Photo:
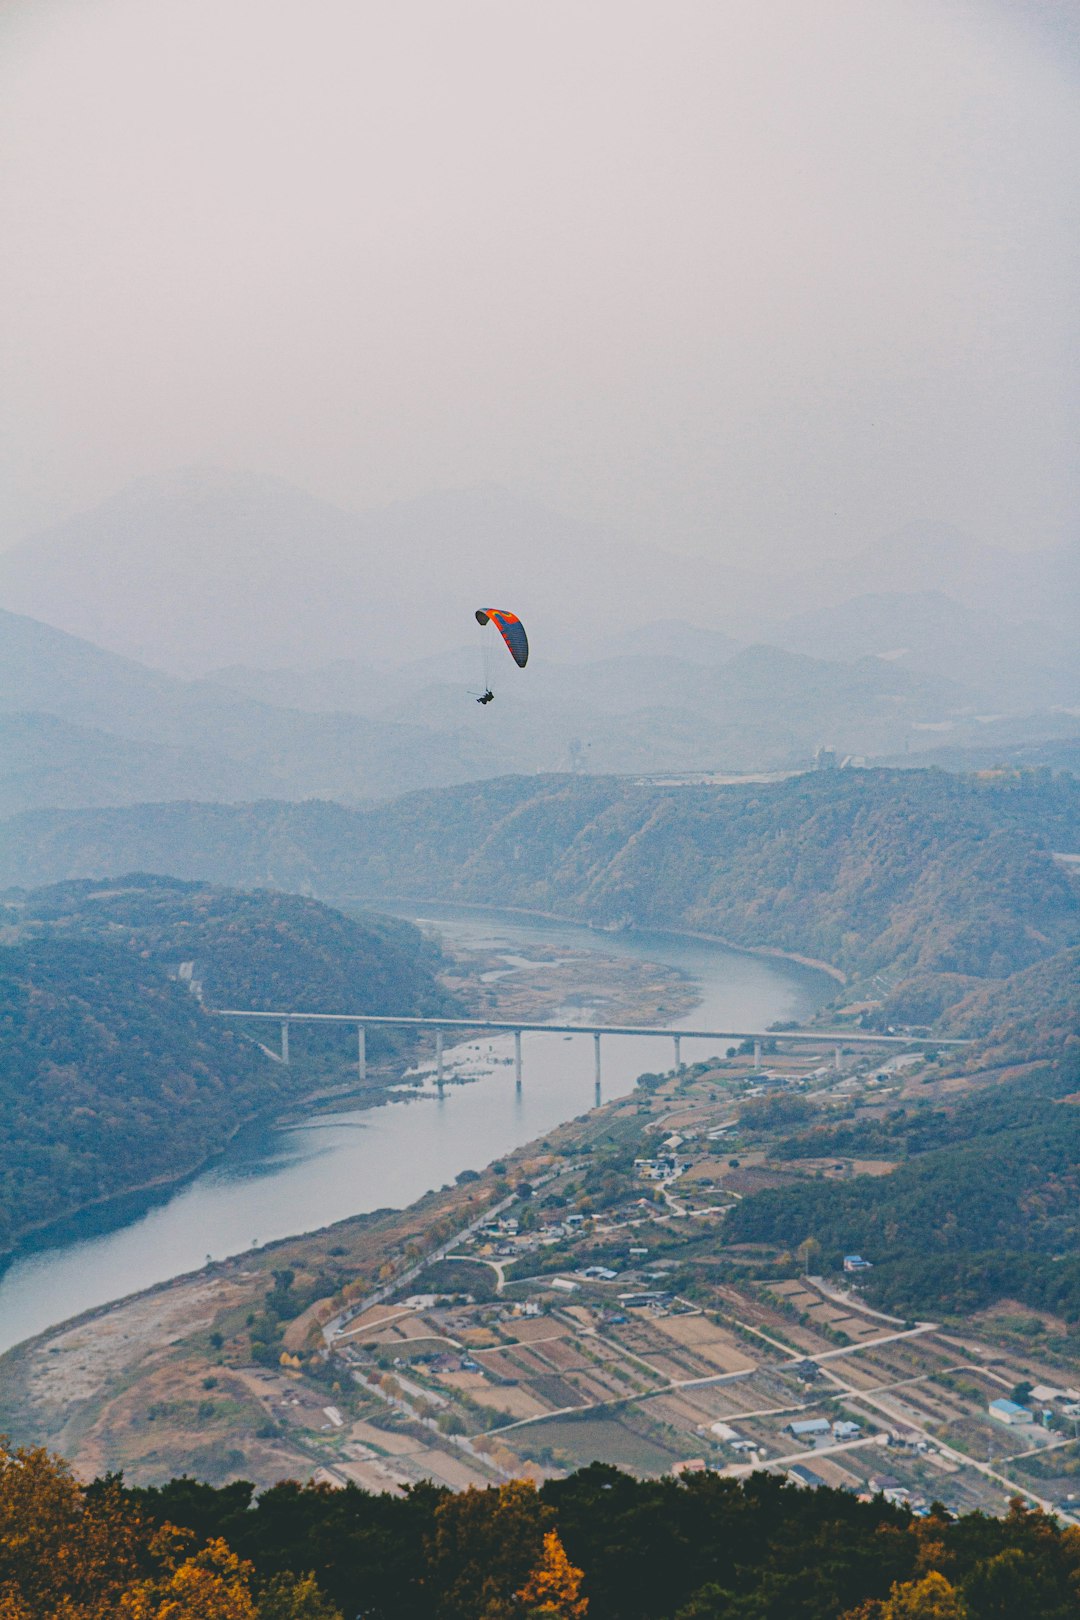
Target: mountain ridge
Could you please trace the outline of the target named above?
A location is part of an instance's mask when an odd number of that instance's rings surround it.
[[[105,802],[136,802],[155,772],[182,768],[185,758],[190,762],[188,793],[206,789],[199,761],[210,780],[219,779],[222,797],[336,795],[352,802],[432,782],[468,779],[489,769],[478,744],[463,732],[436,731],[404,720],[321,712],[308,714],[273,705],[203,680],[190,681],[162,672],[30,618],[0,609],[0,717],[23,714],[22,761],[16,775],[58,769],[56,727],[44,726],[43,746],[34,755],[29,748],[34,728],[24,717],[43,712],[82,730],[70,740],[89,782],[93,741],[85,728],[106,732],[114,741],[113,754],[126,757],[133,778],[106,794]],[[0,803],[10,800],[20,785],[0,776]],[[103,802],[99,772],[96,802]],[[115,741],[139,747],[115,747]]]
[[[589,761],[598,772],[785,769],[807,764],[822,741],[847,754],[899,753],[925,730],[945,725],[954,744],[973,741],[968,694],[950,680],[863,657],[844,664],[761,644],[738,648],[718,662],[698,665],[661,652],[640,657],[624,653],[572,666],[537,657],[524,675],[511,665],[493,676],[500,700],[491,711],[477,711],[469,696],[482,678],[476,649],[414,661],[395,673],[354,664],[330,665],[327,673],[238,671],[227,681],[185,680],[101,648],[38,621],[0,609],[0,723],[8,746],[0,756],[0,814],[47,805],[103,805],[169,798],[335,798],[354,803],[430,786]]]
[[[436,648],[453,644],[478,601],[504,600],[549,629],[552,644],[582,655],[601,609],[604,634],[615,634],[644,619],[685,617],[687,602],[709,628],[735,632],[746,617],[777,618],[870,592],[937,589],[1005,618],[1033,616],[1064,627],[1080,593],[1080,564],[1075,546],[1018,554],[994,548],[944,524],[911,525],[852,554],[785,574],[633,542],[496,484],[439,490],[354,514],[277,478],[196,467],[142,478],[84,513],[77,513],[0,554],[0,602],[112,648],[190,674],[238,663],[305,665],[316,647],[319,657],[396,658],[409,623]]]
[[[596,923],[698,929],[747,946],[765,945],[818,958],[857,975],[882,971],[1004,977],[1074,943],[1080,923],[1080,893],[1049,851],[1080,846],[1080,784],[1071,778],[961,779],[940,772],[866,771],[812,773],[769,785],[666,789],[601,777],[508,777],[405,797],[361,812],[331,804],[165,805],[113,811],[37,813],[6,821],[0,843],[0,882],[38,883],[121,870],[169,870],[182,878],[297,889],[339,899],[411,893],[453,901],[519,906]]]

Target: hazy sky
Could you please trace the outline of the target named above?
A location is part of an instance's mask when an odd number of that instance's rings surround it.
[[[0,466],[0,545],[98,498],[140,474],[198,461],[272,471],[353,508],[449,485],[495,480],[672,547],[747,560],[839,554],[911,520],[941,519],[1022,550],[1069,534],[1078,495],[1077,272],[1080,123],[1072,0],[346,0],[11,0],[0,12],[0,321],[4,393]]]

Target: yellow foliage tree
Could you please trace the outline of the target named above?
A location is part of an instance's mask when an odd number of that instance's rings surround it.
[[[166,1524],[154,1534],[114,1481],[100,1481],[85,1489],[72,1477],[67,1464],[40,1448],[8,1451],[0,1437],[0,1620],[341,1620],[340,1612],[323,1596],[312,1577],[278,1576],[255,1597],[252,1566],[238,1558],[223,1540],[216,1540],[192,1554],[193,1533]]]
[[[542,1555],[525,1584],[515,1596],[523,1620],[583,1620],[589,1604],[579,1593],[584,1572],[571,1563],[556,1530],[549,1530],[544,1536]]]
[[[515,1598],[542,1560],[545,1534],[553,1522],[553,1511],[541,1502],[533,1485],[519,1478],[497,1488],[465,1490],[443,1500],[435,1511],[433,1532],[426,1545],[432,1620],[510,1620],[522,1612]]]
[[[74,1480],[66,1463],[39,1447],[8,1450],[0,1439],[0,1615],[5,1619],[46,1616],[60,1611],[72,1620],[103,1614],[142,1571],[147,1535],[139,1517],[123,1502],[116,1484],[105,1484],[88,1493]]]
[[[322,1593],[313,1575],[299,1577],[289,1574],[279,1574],[263,1587],[259,1594],[258,1608],[259,1620],[343,1620],[340,1610]]]
[[[915,1518],[908,1528],[917,1545],[915,1571],[918,1577],[934,1571],[948,1576],[953,1573],[956,1563],[956,1551],[949,1547],[947,1539],[949,1520],[937,1512],[932,1512],[924,1518]]]
[[[932,1571],[919,1580],[894,1584],[887,1599],[867,1601],[845,1614],[841,1620],[965,1620],[968,1611],[959,1592],[940,1572]]]
[[[117,1620],[258,1620],[258,1612],[250,1590],[251,1565],[239,1559],[223,1540],[217,1539],[195,1554],[178,1562],[160,1578],[141,1582],[123,1595],[115,1611]]]

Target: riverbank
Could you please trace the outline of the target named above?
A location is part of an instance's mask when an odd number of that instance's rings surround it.
[[[254,1130],[242,1136],[215,1166],[137,1217],[106,1232],[76,1233],[61,1246],[21,1255],[0,1280],[0,1351],[87,1310],[222,1259],[297,1233],[313,1232],[366,1210],[405,1206],[467,1170],[476,1171],[580,1115],[596,1101],[593,1042],[586,1037],[533,1034],[525,1036],[523,1087],[514,1087],[512,1037],[481,1037],[445,1048],[443,1092],[435,1084],[434,1046],[409,1088],[419,1107],[321,1110],[284,1129]],[[460,973],[473,981],[469,994],[526,1019],[539,1002],[544,1021],[601,1021],[654,1019],[661,1008],[683,1007],[682,1018],[662,1015],[666,1025],[693,1020],[714,1028],[765,1027],[772,1021],[806,1018],[825,997],[828,980],[809,971],[696,942],[642,934],[603,937],[580,927],[432,916],[426,918],[464,953]],[[604,1098],[629,1093],[641,1072],[667,1070],[673,1058],[670,1038],[606,1037],[603,1044]],[[689,1040],[682,1049],[685,1060],[712,1048]]]
[[[273,1128],[323,1103],[330,1105],[348,1103],[352,1109],[368,1109],[403,1100],[400,1065],[383,1064],[368,1071],[373,1077],[370,1084],[362,1089],[354,1083],[327,1088],[325,1080],[284,1103],[280,1100],[249,1112],[227,1132],[222,1143],[187,1166],[80,1204],[59,1217],[27,1226],[20,1234],[17,1243],[0,1252],[0,1278],[20,1258],[94,1230],[107,1231],[153,1207],[224,1161],[239,1139],[252,1130]]]
[[[614,1022],[644,1022],[685,1015],[697,1004],[697,996],[687,975],[655,963],[617,961],[599,951],[566,962],[558,949],[535,943],[526,965],[505,963],[504,953],[488,948],[456,950],[449,944],[441,979],[459,1001],[480,1018],[554,1019],[570,1007],[591,1008]],[[105,1234],[137,1220],[180,1193],[198,1179],[228,1164],[238,1142],[268,1140],[277,1131],[307,1127],[313,1120],[345,1111],[352,1117],[397,1103],[429,1098],[423,1085],[430,1068],[430,1044],[422,1034],[405,1036],[402,1056],[369,1068],[369,1079],[361,1086],[354,1078],[327,1085],[325,1071],[300,1095],[250,1112],[229,1131],[224,1141],[183,1168],[80,1205],[60,1217],[25,1229],[18,1242],[0,1256],[0,1280],[16,1261],[91,1236]],[[451,1065],[446,1078],[453,1086],[473,1083],[479,1075]]]
[[[391,908],[395,914],[412,917],[417,908],[451,909],[496,918],[503,915],[527,921],[531,919],[541,923],[553,923],[588,929],[602,936],[635,932],[634,924],[616,926],[600,925],[569,915],[504,905],[496,907],[460,900],[390,896],[347,897],[331,902],[347,913],[349,907],[370,909]],[[772,946],[749,946],[723,936],[703,931],[658,928],[641,930],[652,936],[662,935],[674,939],[695,940],[712,944],[737,953],[780,960],[825,974],[841,985],[848,984],[848,975],[838,967],[822,959]]]
[[[290,1373],[274,1376],[257,1366],[225,1369],[214,1340],[258,1310],[277,1270],[288,1268],[303,1277],[331,1266],[343,1277],[355,1267],[365,1274],[475,1194],[456,1190],[424,1197],[406,1210],[359,1215],[304,1238],[282,1240],[168,1280],[87,1312],[23,1343],[0,1358],[0,1428],[19,1442],[47,1444],[68,1456],[84,1478],[120,1466],[133,1482],[191,1470],[213,1480],[239,1468],[263,1482],[312,1471],[313,1459],[304,1443],[283,1443],[260,1386],[273,1383],[281,1405],[292,1399]]]
[[[306,1377],[289,1358],[309,1344],[321,1345],[323,1326],[335,1313],[388,1287],[394,1292],[418,1266],[428,1267],[487,1211],[498,1211],[515,1185],[538,1184],[637,1108],[634,1098],[620,1098],[562,1125],[449,1187],[425,1194],[403,1209],[362,1213],[305,1236],[284,1238],[92,1309],[26,1341],[0,1357],[0,1429],[19,1443],[46,1444],[68,1456],[81,1478],[122,1469],[129,1483],[150,1482],[188,1471],[212,1481],[240,1475],[265,1486],[283,1477],[355,1478],[370,1488],[398,1490],[400,1479],[434,1478],[460,1488],[530,1471],[527,1460],[516,1456],[511,1469],[464,1452],[451,1436],[385,1431],[377,1427],[379,1396],[369,1413],[362,1394],[342,1386],[340,1374],[322,1381],[318,1356],[305,1355]],[[267,1296],[286,1272],[295,1291],[322,1280],[338,1287],[314,1300],[285,1329],[286,1354],[254,1363],[250,1357],[250,1322],[259,1320]],[[324,1437],[338,1434],[329,1412],[345,1412],[360,1438],[359,1466],[348,1477],[335,1468]]]

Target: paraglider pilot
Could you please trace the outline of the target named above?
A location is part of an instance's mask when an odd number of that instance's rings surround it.
[[[528,642],[524,627],[518,617],[507,609],[475,609],[475,617],[481,628],[493,622],[519,668],[524,668],[528,660],[529,652]],[[485,691],[475,700],[484,707],[494,699],[489,676],[485,673]]]

